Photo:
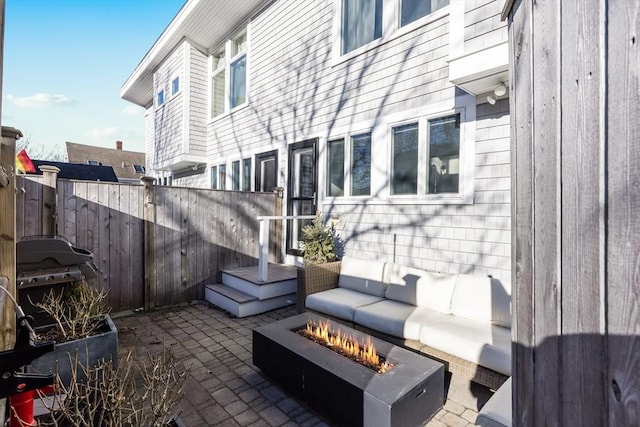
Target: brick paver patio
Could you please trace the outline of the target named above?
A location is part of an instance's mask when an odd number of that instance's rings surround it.
[[[173,352],[190,370],[184,386],[185,394],[178,409],[181,417],[189,427],[208,426],[322,426],[331,424],[305,405],[289,395],[263,375],[252,363],[252,328],[296,314],[294,307],[288,307],[248,318],[234,318],[205,302],[199,302],[194,304],[156,311],[151,313],[113,316],[119,332],[119,345],[121,353],[131,349],[136,356],[144,356],[149,350],[153,353],[160,352],[163,346],[171,348]],[[476,384],[447,376],[445,381],[447,401],[443,408],[426,426],[473,426],[478,410],[490,396],[490,390]]]

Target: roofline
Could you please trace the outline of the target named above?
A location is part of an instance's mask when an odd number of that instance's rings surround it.
[[[174,34],[183,21],[189,16],[194,7],[203,0],[186,0],[185,4],[158,38],[122,86],[120,90],[120,97],[126,100],[125,95],[142,75],[148,72],[154,60],[158,59],[159,52],[167,45],[168,41]]]

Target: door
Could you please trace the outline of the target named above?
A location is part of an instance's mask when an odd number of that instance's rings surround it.
[[[274,187],[277,187],[277,175],[278,167],[277,150],[267,152],[255,155],[256,172],[255,170],[255,191],[262,192],[272,192]]]
[[[315,215],[317,208],[317,167],[316,163],[317,157],[317,138],[292,144],[289,147],[288,170],[289,168],[287,215]],[[300,246],[301,232],[302,228],[312,220],[289,220],[287,224],[287,254],[296,255],[301,255]]]

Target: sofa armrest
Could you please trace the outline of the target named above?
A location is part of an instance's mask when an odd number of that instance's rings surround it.
[[[298,267],[297,272],[297,298],[296,307],[299,314],[305,311],[305,304],[306,296],[315,293],[335,288],[338,286],[338,280],[340,272],[341,261],[309,266]]]

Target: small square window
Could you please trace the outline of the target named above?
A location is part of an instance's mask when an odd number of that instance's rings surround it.
[[[139,173],[140,174],[145,173],[145,166],[137,164],[135,164],[133,165],[134,171],[135,173]]]
[[[172,82],[172,95],[174,95],[179,92],[180,88],[179,79],[179,77],[176,77]]]
[[[165,95],[164,90],[160,90],[157,94],[157,105],[160,106],[164,104],[165,100]]]
[[[102,163],[98,161],[92,160],[88,160],[87,163],[89,165],[98,166],[102,166]]]

